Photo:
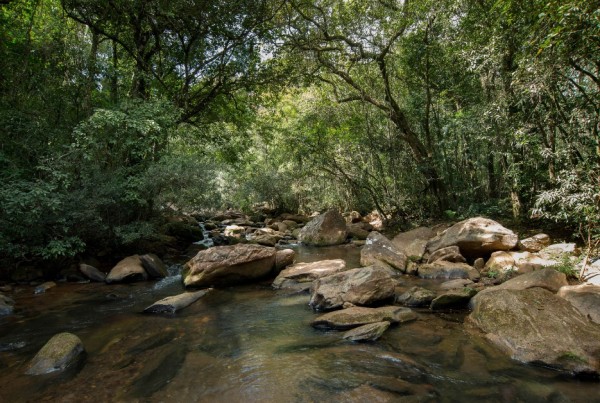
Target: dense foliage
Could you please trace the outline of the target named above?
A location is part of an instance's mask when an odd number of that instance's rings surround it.
[[[387,218],[408,222],[434,216],[455,218],[477,214],[499,215],[560,221],[583,234],[589,243],[598,238],[600,210],[600,1],[583,0],[443,0],[391,1],[315,0],[156,1],[12,0],[0,2],[0,256],[17,261],[58,258],[119,247],[154,234],[165,209],[194,211],[233,207],[249,209],[261,202],[279,211],[310,211],[332,206],[366,212],[376,209]]]

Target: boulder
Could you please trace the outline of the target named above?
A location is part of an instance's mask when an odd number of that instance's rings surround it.
[[[185,292],[178,295],[167,297],[156,302],[144,309],[144,313],[174,314],[175,312],[184,308],[190,305],[213,289],[210,288],[194,292]]]
[[[490,341],[514,359],[525,363],[536,364],[555,368],[572,374],[597,377],[600,369],[600,326],[590,321],[567,301],[542,288],[536,287],[522,290],[504,289],[478,294],[472,299],[473,311],[467,319],[484,332]]]
[[[412,287],[412,288],[400,295],[396,297],[396,303],[407,306],[412,307],[416,307],[429,306],[432,300],[436,297],[436,293],[430,290],[420,287]]]
[[[355,239],[360,240],[366,240],[369,234],[369,231],[363,229],[363,225],[360,223],[356,223],[358,224],[348,224],[347,227],[348,235]]]
[[[0,294],[0,317],[10,315],[14,312],[14,303],[15,303],[13,299],[1,293]]]
[[[282,236],[278,236],[274,234],[270,234],[260,233],[249,238],[250,242],[255,243],[260,245],[274,247],[281,238],[282,240]]]
[[[551,268],[544,269],[521,275],[513,278],[497,286],[485,289],[480,294],[491,292],[504,289],[511,290],[522,290],[535,287],[543,288],[555,293],[562,287],[568,284],[565,274],[559,272]]]
[[[437,234],[432,229],[425,227],[418,227],[418,228],[398,234],[393,238],[392,242],[397,249],[413,260],[418,261],[422,258],[425,252],[428,241]]]
[[[310,221],[311,220],[307,217],[302,215],[284,213],[279,216],[279,217],[282,221],[286,221],[288,220],[293,221],[299,224],[306,223]]]
[[[516,234],[495,221],[481,217],[475,217],[459,222],[429,241],[427,245],[427,252],[432,253],[442,248],[455,245],[459,247],[462,255],[475,258],[487,255],[494,251],[505,250],[510,250],[514,248],[518,242],[518,238]]]
[[[26,374],[31,375],[41,375],[64,370],[78,363],[82,358],[85,351],[82,342],[76,335],[64,332],[53,336],[42,348],[31,361],[27,367]]]
[[[189,222],[183,222],[172,222],[165,224],[162,228],[162,232],[166,235],[174,237],[179,241],[184,242],[194,242],[199,241],[204,239],[203,232],[198,223],[196,222],[191,223]]]
[[[587,285],[564,286],[560,288],[557,294],[558,296],[563,298],[569,302],[584,316],[588,318],[592,321],[600,324],[600,286],[594,285]]]
[[[246,231],[245,227],[240,226],[236,225],[229,225],[225,227],[224,232],[224,236],[229,237],[236,238],[240,238],[244,236]]]
[[[435,310],[447,309],[454,308],[465,308],[468,306],[469,302],[473,296],[477,294],[477,291],[471,288],[464,288],[458,289],[450,290],[438,296],[431,302],[430,309]]]
[[[296,254],[294,250],[290,249],[280,249],[282,250],[277,250],[275,260],[275,272],[279,272],[283,269],[293,264]]]
[[[168,270],[166,266],[159,257],[154,254],[147,254],[140,256],[141,263],[150,278],[164,278],[168,276]]]
[[[523,251],[532,252],[538,252],[550,245],[551,239],[547,234],[538,234],[531,237],[523,239],[518,242],[518,246],[519,250]]]
[[[46,292],[48,290],[52,288],[56,287],[57,284],[56,283],[52,281],[47,281],[49,282],[45,282],[35,287],[34,292],[34,294],[42,294]]]
[[[477,269],[477,270],[481,272],[485,266],[486,261],[482,258],[476,258],[473,263],[473,267]]]
[[[482,271],[482,273],[486,274],[491,273],[505,273],[509,271],[516,271],[515,261],[511,254],[505,251],[498,251],[493,253],[487,261]]]
[[[346,270],[346,264],[344,260],[340,259],[326,260],[308,263],[298,263],[291,266],[281,272],[273,282],[273,287],[277,289],[285,288],[299,290],[309,290],[313,281],[319,278],[341,272]]]
[[[99,282],[105,282],[106,278],[106,273],[104,273],[99,270],[95,267],[87,264],[81,263],[79,267],[80,272],[87,278],[92,281]]]
[[[139,255],[132,255],[118,262],[116,266],[113,267],[105,279],[106,283],[123,282],[131,282],[147,280],[148,279],[148,275],[143,266]]]
[[[343,339],[351,341],[374,341],[378,339],[390,326],[390,322],[386,321],[382,321],[364,325],[350,330],[344,333]]]
[[[262,278],[271,273],[275,265],[276,255],[276,249],[253,244],[238,244],[234,245],[214,247],[201,251],[183,266],[183,282],[186,287],[206,287],[214,285],[225,286],[238,284]]]
[[[455,279],[460,278],[464,279],[477,280],[480,278],[479,272],[474,268],[465,263],[458,263],[443,261],[437,261],[430,264],[423,264],[418,267],[418,276],[427,279]]]
[[[537,254],[532,253],[525,251],[518,252],[512,251],[509,252],[515,263],[514,264],[516,268],[519,273],[526,273],[541,269],[543,268],[555,266],[559,262],[551,259],[546,259],[541,257]]]
[[[539,256],[545,259],[554,260],[559,260],[565,255],[578,255],[580,252],[575,243],[560,243],[558,244],[553,244],[539,251]]]
[[[411,309],[407,308],[392,306],[386,306],[377,308],[357,307],[353,307],[324,314],[314,319],[311,325],[316,328],[332,329],[339,330],[346,330],[367,324],[385,321],[392,323],[402,323],[415,320],[417,316]]]
[[[341,308],[346,303],[350,303],[354,305],[371,305],[392,299],[394,295],[395,282],[389,271],[384,268],[373,266],[368,267],[358,268],[323,277],[314,281],[311,290],[311,296],[309,304],[314,310],[328,310]]]
[[[376,265],[383,263],[403,272],[406,272],[407,257],[394,246],[390,240],[378,232],[371,232],[367,238],[365,246],[361,250],[360,262],[362,266],[367,266]]]
[[[335,210],[330,210],[327,212],[319,215],[306,224],[300,231],[298,238],[302,243],[309,245],[320,246],[337,245],[345,242],[347,234],[346,222],[340,213]]]
[[[458,246],[450,246],[443,248],[439,249],[431,254],[428,259],[426,263],[432,263],[439,260],[458,263],[463,263],[467,260],[460,254],[460,250]]]

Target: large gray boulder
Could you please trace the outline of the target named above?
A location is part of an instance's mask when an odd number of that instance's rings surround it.
[[[329,310],[341,308],[346,302],[355,305],[370,305],[392,299],[394,295],[395,282],[391,275],[389,270],[376,266],[358,268],[323,277],[314,281],[311,290],[311,296],[309,304],[314,310]]]
[[[517,245],[518,239],[516,234],[495,221],[481,217],[475,217],[459,222],[448,229],[428,242],[427,247],[427,252],[432,253],[442,248],[455,245],[459,247],[462,255],[470,257],[476,257],[488,255],[492,252],[502,250],[511,250]]]
[[[431,229],[427,227],[419,227],[412,230],[400,233],[393,238],[392,242],[395,248],[411,259],[417,261],[421,260],[426,249],[427,244],[430,239],[437,234]]]
[[[330,210],[316,217],[309,222],[300,230],[298,240],[307,245],[322,246],[336,245],[344,243],[347,237],[347,233],[346,222],[342,215],[336,210]]]
[[[148,274],[150,278],[164,278],[168,276],[168,270],[166,266],[158,256],[154,254],[147,254],[140,256],[140,258],[142,265]]]
[[[362,266],[366,266],[377,265],[382,263],[402,272],[406,272],[407,259],[406,255],[397,249],[390,240],[378,232],[371,232],[367,238],[365,246],[361,249],[360,262]]]
[[[248,282],[265,277],[272,272],[276,261],[276,249],[254,244],[238,244],[234,245],[213,247],[202,251],[184,265],[182,274],[184,286],[191,287],[228,286]]]
[[[480,273],[473,267],[465,263],[449,262],[439,260],[429,264],[423,264],[418,267],[418,276],[427,279],[463,279],[478,280],[480,277]]]
[[[314,327],[319,328],[341,330],[345,330],[368,324],[386,321],[392,323],[402,323],[415,320],[417,316],[411,309],[394,306],[387,306],[378,308],[358,307],[353,307],[327,313],[319,316],[310,324]]]
[[[473,310],[469,317],[469,321],[485,333],[490,341],[514,359],[525,363],[536,364],[554,368],[577,375],[598,376],[600,368],[600,326],[590,321],[567,301],[542,288],[535,287],[522,290],[501,289],[490,292],[477,294],[472,300]]]
[[[42,348],[31,361],[27,367],[26,374],[33,375],[41,375],[64,370],[78,363],[85,351],[82,342],[76,335],[64,332],[53,336]]]
[[[449,246],[444,248],[439,249],[431,254],[428,259],[426,263],[432,263],[440,260],[445,261],[459,263],[463,263],[467,260],[460,254],[460,250],[458,246]]]
[[[182,309],[190,305],[205,295],[213,289],[207,289],[201,290],[194,292],[186,292],[173,296],[167,297],[156,302],[144,309],[144,313],[173,314],[177,311]]]
[[[600,324],[600,286],[594,285],[587,285],[564,286],[560,288],[557,294],[559,296],[570,302],[581,314],[587,317],[594,322]]]
[[[513,278],[497,286],[485,289],[480,293],[486,293],[501,290],[522,290],[535,287],[543,288],[555,293],[562,287],[568,285],[568,284],[565,274],[559,272],[551,268],[544,269],[521,275]]]
[[[304,291],[310,289],[311,285],[314,280],[346,270],[346,262],[341,259],[335,259],[331,260],[325,260],[308,263],[298,263],[291,266],[282,271],[276,278],[272,284],[274,288],[279,289],[285,288]]]
[[[105,279],[106,283],[125,282],[143,281],[148,279],[148,275],[142,264],[142,262],[139,255],[133,255],[119,261],[111,270]]]

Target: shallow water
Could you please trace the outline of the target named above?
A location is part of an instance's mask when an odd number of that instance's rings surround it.
[[[33,295],[33,287],[20,287],[15,294],[17,305],[16,315],[0,319],[0,402],[39,401],[250,402],[376,401],[373,393],[385,393],[395,401],[475,402],[488,401],[514,402],[519,401],[591,402],[600,400],[600,385],[566,378],[551,370],[522,365],[513,362],[462,323],[467,312],[432,313],[420,309],[417,321],[390,328],[377,342],[360,344],[342,341],[340,332],[316,330],[309,325],[315,315],[308,306],[308,295],[272,290],[268,282],[213,291],[189,307],[172,316],[146,315],[139,313],[154,301],[183,291],[179,278],[174,276],[161,281],[124,285],[82,284],[61,284],[41,295]],[[36,377],[23,375],[25,365],[51,336],[62,331],[71,331],[81,338],[87,351],[85,364],[64,374]],[[328,248],[297,248],[299,262],[343,257],[351,268],[358,265],[358,248],[345,246]],[[404,287],[428,282],[405,276]]]

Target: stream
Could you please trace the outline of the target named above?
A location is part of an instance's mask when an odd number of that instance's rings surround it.
[[[427,309],[417,310],[417,321],[392,327],[375,343],[357,343],[342,341],[340,332],[313,329],[309,324],[316,315],[308,306],[309,295],[272,290],[269,279],[261,283],[215,290],[175,315],[145,315],[140,311],[157,300],[183,291],[177,266],[172,266],[170,276],[160,281],[118,285],[61,283],[43,294],[34,295],[32,286],[17,286],[13,295],[16,301],[15,315],[0,318],[0,402],[81,401],[198,402],[250,402],[381,401],[374,398],[386,396],[393,401],[472,402],[492,401],[507,402],[600,402],[599,384],[569,378],[549,369],[519,364],[511,360],[463,323],[467,311],[434,313]],[[23,375],[26,364],[53,335],[65,330],[80,337],[87,351],[85,363],[60,375],[32,376]],[[358,267],[360,249],[349,245],[323,248],[295,246],[297,263],[342,257],[350,267]],[[403,276],[403,289],[422,284],[434,290],[441,282]]]

